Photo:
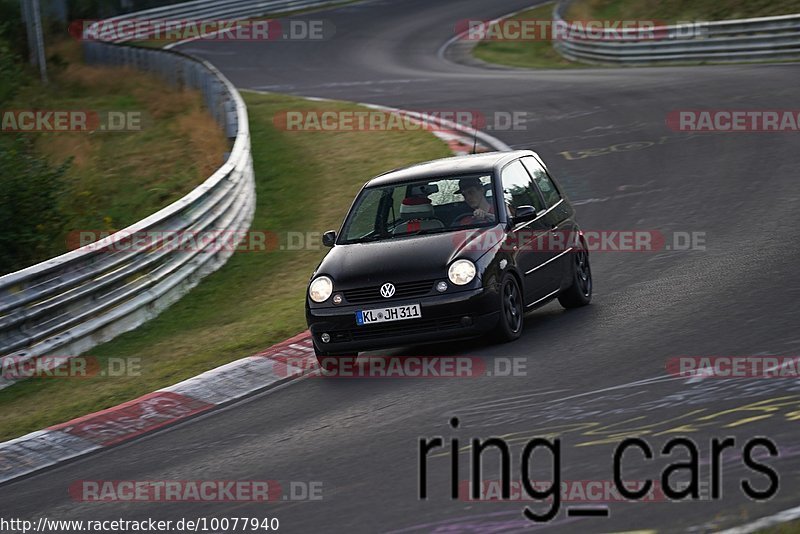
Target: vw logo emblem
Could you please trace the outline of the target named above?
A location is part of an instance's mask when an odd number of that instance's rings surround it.
[[[380,291],[381,295],[385,298],[391,298],[395,293],[395,286],[391,283],[386,283],[381,286]]]

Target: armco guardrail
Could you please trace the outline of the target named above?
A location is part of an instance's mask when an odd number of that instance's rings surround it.
[[[556,50],[567,59],[588,63],[622,65],[636,65],[699,62],[737,62],[800,59],[800,13],[779,16],[671,25],[633,31],[632,35],[619,38],[619,30],[606,29],[603,36],[569,36],[554,43]],[[570,2],[559,2],[554,9],[554,22],[566,24],[563,17]]]
[[[325,6],[346,1],[344,0],[271,0],[265,1],[243,0],[197,0],[190,2],[170,5],[118,16],[105,20],[109,23],[107,30],[100,26],[98,34],[101,39],[111,42],[123,42],[130,41],[132,37],[121,37],[117,35],[119,27],[116,23],[128,20],[165,20],[186,22],[197,21],[239,20],[257,16],[267,13],[273,13],[302,10]]]
[[[0,353],[4,370],[13,360],[15,367],[41,356],[75,356],[147,321],[185,294],[204,277],[225,263],[235,247],[198,239],[195,246],[180,246],[199,232],[241,236],[251,223],[255,204],[255,190],[247,110],[241,97],[233,85],[209,63],[178,52],[134,47],[97,41],[84,41],[84,52],[87,63],[130,67],[156,74],[174,86],[185,86],[200,90],[208,109],[234,142],[227,161],[201,185],[181,199],[139,222],[98,242],[16,272],[0,277]],[[285,1],[260,2],[200,0],[124,15],[129,18],[195,18],[199,16],[241,18],[332,3]],[[134,250],[125,238],[141,231],[150,236],[181,236],[177,243],[157,249],[158,239],[151,239],[146,250]],[[13,378],[0,376],[0,389],[12,384]]]

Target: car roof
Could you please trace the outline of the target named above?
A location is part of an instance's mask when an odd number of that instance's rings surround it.
[[[518,151],[491,152],[443,158],[419,163],[405,167],[392,170],[377,176],[368,181],[365,187],[381,186],[428,178],[436,178],[456,175],[482,173],[491,173],[496,168],[501,166],[514,159],[524,156],[536,155],[531,150],[516,150]]]

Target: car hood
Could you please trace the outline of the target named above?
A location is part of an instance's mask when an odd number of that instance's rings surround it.
[[[329,252],[316,271],[315,275],[325,274],[333,278],[336,291],[391,282],[400,282],[431,279],[446,279],[448,265],[456,259],[465,258],[475,262],[505,236],[501,224],[493,227],[473,229],[355,244],[337,245]]]

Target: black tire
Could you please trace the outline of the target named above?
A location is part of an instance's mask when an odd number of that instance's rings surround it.
[[[524,325],[524,320],[523,316],[524,310],[523,296],[519,284],[513,275],[506,273],[503,277],[499,287],[500,307],[500,317],[496,329],[495,336],[499,342],[509,342],[517,339],[521,336]]]
[[[559,294],[558,299],[561,305],[566,309],[576,308],[588,305],[591,301],[592,295],[592,278],[588,252],[584,244],[580,249],[576,250],[572,257],[572,283],[570,287],[564,290]]]

